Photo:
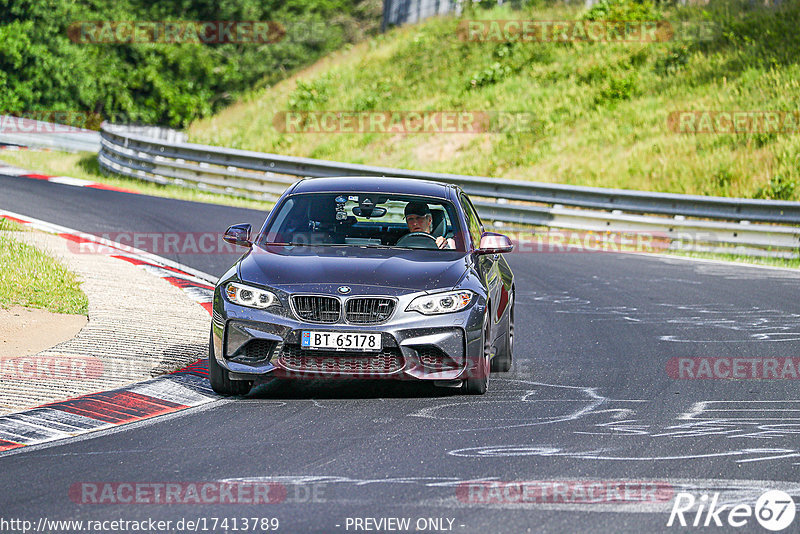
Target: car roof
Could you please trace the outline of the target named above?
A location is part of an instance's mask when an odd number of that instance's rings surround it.
[[[297,183],[291,192],[293,194],[297,193],[342,192],[368,192],[398,194],[407,194],[434,197],[448,199],[448,190],[452,185],[439,182],[418,179],[390,177],[355,176],[357,177],[332,177],[305,179]]]

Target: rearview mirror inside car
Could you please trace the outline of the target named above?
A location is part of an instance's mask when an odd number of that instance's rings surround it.
[[[368,218],[378,218],[382,217],[387,213],[387,209],[383,207],[357,207],[359,206],[353,208],[353,212],[356,216]]]

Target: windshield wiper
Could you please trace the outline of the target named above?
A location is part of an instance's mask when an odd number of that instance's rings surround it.
[[[303,243],[293,242],[266,242],[261,244],[261,246],[330,246],[323,244]]]

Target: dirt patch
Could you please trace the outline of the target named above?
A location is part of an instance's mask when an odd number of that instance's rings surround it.
[[[448,161],[452,159],[459,150],[472,140],[468,134],[452,134],[448,135],[433,136],[428,143],[419,146],[414,149],[414,154],[421,163]]]
[[[44,310],[14,306],[8,309],[0,309],[0,358],[11,358],[35,354],[75,337],[88,322],[87,317],[80,315],[57,314]]]
[[[460,134],[445,134],[433,135],[427,142],[416,147],[413,152],[415,156],[421,164],[432,162],[448,162],[458,157],[460,152],[464,150],[467,146],[474,142],[476,138],[476,134],[462,133]]]

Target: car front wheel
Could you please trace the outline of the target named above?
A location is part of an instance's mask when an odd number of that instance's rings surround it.
[[[475,375],[467,378],[463,383],[463,389],[466,394],[481,395],[487,391],[490,371],[491,344],[490,329],[490,322],[488,314],[488,306],[483,331],[483,354],[477,368],[470,370],[470,375]]]
[[[508,372],[512,366],[514,333],[514,295],[513,292],[509,305],[509,309],[508,324],[502,344],[494,358],[492,358],[492,365],[491,370],[498,372]]]
[[[231,380],[228,371],[219,365],[214,355],[213,348],[213,333],[209,341],[209,372],[211,387],[217,393],[223,395],[246,395],[251,389],[253,382],[248,380]]]

